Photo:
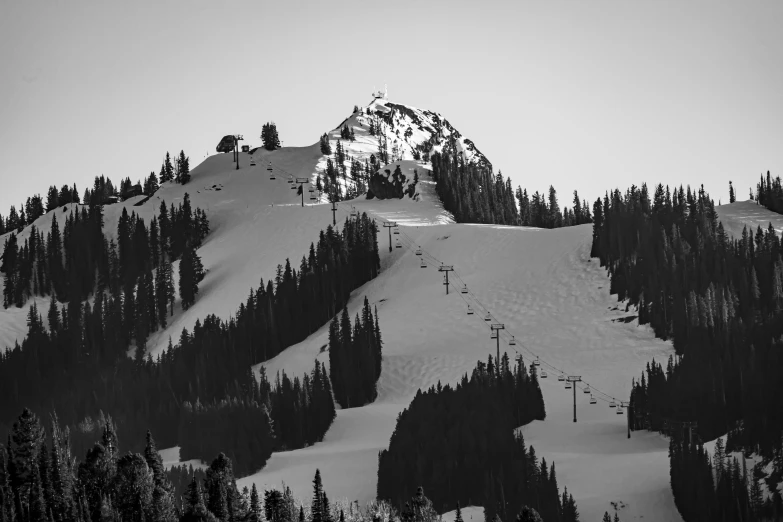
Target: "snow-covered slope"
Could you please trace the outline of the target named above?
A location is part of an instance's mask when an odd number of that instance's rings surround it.
[[[616,320],[631,315],[618,309],[604,272],[589,256],[591,229],[589,225],[556,230],[453,224],[435,227],[403,226],[401,235],[406,246],[419,245],[437,259],[452,265],[473,294],[460,294],[460,279],[447,297],[433,258],[423,256],[428,267],[422,269],[414,251],[404,247],[388,253],[388,237],[381,236],[384,255],[382,275],[355,292],[348,313],[356,313],[365,294],[378,309],[384,341],[384,358],[377,402],[365,407],[338,411],[337,419],[322,443],[300,450],[274,454],[264,470],[240,481],[240,485],[277,486],[283,480],[300,495],[306,495],[315,469],[320,467],[328,494],[368,500],[375,495],[378,451],[387,446],[399,412],[408,405],[417,389],[438,383],[454,383],[496,348],[477,302],[481,302],[518,342],[517,347],[531,361],[531,351],[554,366],[576,375],[603,391],[622,400],[628,396],[631,381],[651,358],[663,359],[673,352],[669,344],[656,339],[648,328]],[[679,520],[669,489],[667,441],[656,434],[638,432],[628,441],[625,420],[606,404],[588,405],[589,394],[577,393],[578,423],[572,423],[572,396],[550,368],[548,378],[541,380],[548,416],[546,421],[532,423],[521,430],[540,456],[556,463],[559,483],[576,497],[583,520],[599,520],[615,501],[627,506],[619,514],[624,521],[640,515],[652,520]],[[265,364],[268,374],[283,369],[296,375],[310,369],[315,358],[328,363],[326,354],[318,351],[327,341],[327,328],[322,330]],[[356,206],[383,213],[408,212],[403,201],[368,201]],[[477,313],[468,317],[466,297]],[[505,337],[502,348],[513,353]]]
[[[438,115],[374,99],[369,108],[391,114],[386,132],[390,150],[395,138],[402,153],[401,168],[416,168],[421,177],[418,200],[357,200],[340,204],[336,220],[343,221],[353,207],[381,219],[399,223],[401,247],[389,249],[388,230],[380,230],[382,275],[353,293],[348,310],[354,315],[365,294],[378,309],[385,349],[378,401],[363,408],[341,410],[323,442],[301,450],[274,454],[263,471],[239,481],[240,487],[255,481],[259,487],[278,486],[284,480],[301,498],[307,498],[315,469],[320,467],[329,496],[369,501],[375,494],[378,451],[387,446],[398,413],[407,406],[417,389],[438,383],[454,383],[495,349],[481,306],[491,311],[494,321],[504,323],[528,362],[533,352],[554,367],[575,374],[612,397],[627,399],[631,381],[652,357],[665,358],[672,351],[669,344],[656,340],[648,328],[616,320],[627,316],[608,292],[608,276],[589,258],[591,226],[553,230],[456,224],[437,199],[426,162],[413,162],[413,149],[439,135],[455,135],[455,141],[441,139],[432,151],[451,143],[471,161],[486,162],[482,154]],[[286,181],[288,174],[312,178],[327,162],[318,145],[269,152],[259,148],[253,155],[257,165],[251,168],[248,154],[241,154],[239,171],[228,155],[211,156],[193,170],[189,185],[165,184],[148,202],[140,198],[105,207],[106,232],[112,237],[123,206],[149,220],[162,202],[178,204],[187,191],[193,204],[206,210],[212,230],[199,253],[208,272],[194,306],[184,312],[178,307],[167,329],[149,339],[153,354],[209,312],[227,319],[262,277],[267,281],[287,256],[295,264],[332,218],[329,204],[299,206],[299,200]],[[612,501],[625,503],[620,519],[679,520],[668,484],[667,442],[656,434],[638,433],[626,440],[625,419],[602,402],[591,407],[585,394],[577,393],[579,423],[572,423],[572,397],[549,368],[549,378],[541,380],[548,418],[522,428],[528,443],[534,445],[538,455],[556,463],[558,479],[577,500],[583,520],[599,520]],[[303,342],[288,349],[266,364],[268,373],[283,369],[294,375],[310,370],[314,357],[329,363],[319,348],[327,342],[325,327]],[[345,142],[346,153],[360,160],[377,151],[378,140],[368,134],[366,110],[347,118],[355,124],[356,142]],[[10,344],[24,333],[25,309],[0,310],[0,346]],[[460,278],[448,296],[435,267],[439,260],[453,265],[472,294],[459,293]],[[38,228],[49,228],[52,212],[40,218]],[[269,161],[279,175],[271,181],[265,168]],[[428,256],[414,256],[415,245],[420,245]],[[166,463],[176,463],[178,456],[172,448]],[[477,313],[468,317],[466,298]],[[334,148],[340,127],[331,133]],[[57,209],[58,221],[68,213]],[[504,336],[503,350],[511,351]]]
[[[771,211],[751,200],[748,200],[724,205],[716,206],[716,210],[727,234],[733,235],[737,238],[741,237],[743,227],[747,226],[750,232],[755,233],[759,225],[765,232],[771,222],[778,234],[783,234],[783,215]]]
[[[327,204],[312,206],[306,195],[304,208],[300,207],[300,198],[287,182],[287,173],[309,177],[320,154],[318,144],[308,147],[290,147],[271,152],[259,148],[253,155],[256,165],[250,166],[251,155],[240,153],[240,169],[236,170],[231,154],[211,155],[191,171],[192,179],[186,186],[167,182],[148,200],[141,196],[104,207],[104,233],[110,238],[115,237],[119,218],[124,207],[129,213],[134,212],[148,222],[158,213],[161,201],[177,206],[188,192],[193,208],[200,207],[208,214],[211,232],[198,252],[208,273],[200,286],[200,293],[195,305],[183,313],[178,304],[167,329],[153,334],[147,344],[153,355],[166,346],[170,335],[176,341],[183,327],[191,330],[196,320],[212,312],[223,318],[233,314],[252,286],[257,286],[261,277],[265,280],[271,277],[277,264],[284,263],[286,256],[297,262],[313,241],[317,240],[319,231],[332,222]],[[26,333],[26,317],[33,300],[20,309],[0,307],[0,348],[12,346],[16,340],[21,341]],[[50,229],[55,215],[61,231],[69,211],[82,206],[73,204],[51,211],[37,220],[34,225],[47,233]],[[49,299],[35,298],[45,318]],[[29,237],[31,227],[27,226],[18,236],[20,245]],[[276,174],[275,180],[270,180],[267,168],[270,161]],[[6,236],[0,236],[1,249]]]

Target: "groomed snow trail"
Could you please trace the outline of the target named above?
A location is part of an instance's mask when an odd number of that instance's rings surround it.
[[[653,357],[663,361],[672,351],[670,345],[654,338],[648,328],[611,320],[631,316],[609,295],[607,275],[589,255],[591,232],[590,225],[557,230],[451,224],[440,226],[401,227],[402,232],[436,258],[453,265],[473,293],[492,313],[495,321],[503,323],[516,340],[552,364],[584,378],[616,398],[627,398],[631,381]],[[283,481],[306,498],[315,469],[320,469],[329,495],[367,501],[374,497],[377,478],[377,452],[387,447],[398,413],[407,406],[418,389],[440,383],[453,383],[496,349],[488,327],[479,311],[469,317],[458,286],[452,286],[449,297],[433,264],[420,269],[420,258],[405,248],[388,253],[388,235],[379,236],[384,257],[382,275],[355,292],[348,309],[352,316],[357,312],[365,295],[378,309],[384,344],[384,359],[377,402],[361,408],[341,410],[323,442],[306,449],[274,454],[263,471],[239,481],[241,486],[255,482],[258,487],[275,487]],[[556,464],[558,480],[576,498],[583,520],[599,520],[612,501],[625,503],[620,515],[624,521],[640,515],[653,520],[679,520],[669,489],[667,441],[656,434],[636,433],[627,440],[625,418],[603,403],[588,405],[589,394],[577,393],[578,424],[572,423],[572,396],[550,371],[548,379],[541,379],[548,419],[521,428],[528,443],[536,447],[537,454]],[[328,355],[318,351],[327,341],[327,329],[323,329],[264,365],[270,375],[281,369],[296,376],[310,369],[315,358],[328,363]],[[364,202],[356,205],[382,215],[410,212],[406,202]],[[504,341],[501,349],[515,355]]]

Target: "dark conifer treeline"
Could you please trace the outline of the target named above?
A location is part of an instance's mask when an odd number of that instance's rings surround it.
[[[258,384],[251,379],[242,379],[240,388],[250,390],[245,394],[228,396],[220,400],[214,399],[208,403],[202,403],[199,398],[193,403],[185,401],[180,416],[180,423],[177,442],[180,446],[180,456],[182,460],[201,459],[217,450],[223,450],[237,464],[236,471],[239,476],[249,475],[261,469],[273,452],[305,447],[321,441],[335,417],[335,408],[331,388],[324,365],[316,363],[311,374],[291,380],[284,372],[277,377],[273,388],[270,384],[262,367]]]
[[[762,466],[757,465],[755,469],[747,469],[744,459],[742,463],[725,452],[721,439],[716,444],[715,453],[711,459],[704,447],[696,439],[689,443],[687,435],[679,433],[672,433],[669,446],[671,486],[676,506],[686,522],[709,522],[718,520],[732,522],[778,521],[783,520],[783,504],[780,493],[775,489],[772,497],[764,499],[761,486]]]
[[[577,191],[574,191],[573,207],[570,209],[566,207],[561,211],[558,202],[556,190],[550,185],[548,193],[548,199],[542,194],[536,193],[529,197],[527,190],[518,187],[516,195],[519,205],[519,224],[523,226],[530,226],[542,228],[557,228],[592,223],[592,217],[589,206],[586,200],[580,201]]]
[[[223,416],[248,414],[222,450],[244,456],[254,451],[245,444],[260,423],[262,406],[266,406],[275,424],[276,447],[300,447],[321,439],[333,417],[331,390],[322,367],[300,381],[282,376],[270,400],[257,386],[248,368],[266,360],[315,331],[344,307],[352,290],[377,276],[380,267],[376,224],[365,215],[346,221],[341,233],[329,226],[296,271],[286,261],[286,268],[279,266],[275,280],[252,291],[233,319],[222,321],[213,315],[197,321],[192,333],[183,330],[176,348],[171,345],[154,362],[139,349],[135,361],[125,356],[130,340],[138,335],[143,309],[138,298],[104,298],[99,293],[91,310],[86,305],[79,321],[75,322],[69,308],[53,304],[48,317],[54,328],[47,332],[35,306],[30,309],[30,333],[25,341],[0,357],[0,392],[5,399],[0,406],[0,425],[24,404],[42,411],[57,411],[66,424],[74,427],[76,445],[93,436],[90,422],[83,422],[100,411],[109,412],[130,440],[140,440],[141,432],[152,427],[166,447],[176,445],[185,416],[218,419]],[[183,451],[214,443],[207,431],[194,434],[202,438],[185,444]],[[266,459],[262,452],[258,458],[244,460],[250,466]],[[186,401],[196,404],[197,398],[201,406],[187,412]],[[322,418],[314,419],[311,407],[317,407]],[[165,299],[157,310],[167,312]],[[178,243],[172,237],[169,245]]]
[[[766,174],[766,180],[763,175],[757,185],[756,198],[757,202],[768,209],[778,213],[783,214],[783,187],[780,176],[772,179],[769,170]]]
[[[95,177],[93,189],[86,188],[83,197],[79,195],[76,185],[70,186],[64,185],[58,190],[56,186],[49,186],[45,201],[40,194],[28,197],[24,205],[20,205],[19,209],[12,205],[7,217],[0,216],[0,235],[13,231],[19,232],[23,228],[34,223],[34,221],[46,213],[64,205],[74,203],[92,206],[105,204],[110,202],[110,198],[124,196],[132,192],[133,185],[129,177],[121,181],[119,186],[114,185],[108,177],[101,175]],[[158,177],[153,171],[141,184],[143,195],[152,196],[158,189],[160,183],[176,179],[177,183],[186,184],[190,179],[189,159],[182,150],[177,160],[176,167],[171,163],[169,152],[167,154]]]
[[[183,201],[176,209],[172,204],[169,210],[162,201],[159,216],[152,219],[149,226],[133,212],[129,215],[124,207],[118,222],[117,239],[109,241],[103,233],[103,207],[99,204],[77,207],[62,217],[64,224],[61,230],[57,214],[53,215],[51,229],[45,234],[32,225],[28,238],[20,245],[14,232],[5,240],[0,271],[5,274],[4,305],[21,307],[32,296],[50,296],[60,302],[67,302],[72,319],[78,319],[82,302],[90,296],[107,292],[106,299],[123,297],[128,308],[135,292],[142,288],[149,292],[152,270],[176,260],[187,250],[196,250],[209,232],[209,223],[205,213],[198,207],[193,214],[187,192]],[[132,329],[134,316],[126,316],[126,330]],[[197,279],[201,275],[197,271],[192,276]],[[148,308],[154,310],[153,304],[148,302]]]
[[[171,483],[173,490],[173,495],[176,507],[181,511],[182,509],[182,501],[187,497],[188,487],[193,480],[203,483],[206,476],[205,470],[201,468],[195,468],[191,465],[183,465],[174,465],[165,471],[167,480]]]
[[[377,396],[376,386],[381,373],[382,353],[382,343],[376,308],[374,317],[366,296],[361,317],[357,314],[353,327],[345,307],[339,321],[335,315],[330,325],[328,346],[330,366],[330,379],[333,387],[335,400],[344,408],[359,407],[374,401]]]
[[[757,452],[769,461],[780,450],[783,425],[783,364],[781,336],[783,332],[783,265],[780,239],[772,228],[743,231],[741,238],[729,238],[717,218],[713,203],[702,189],[697,192],[680,188],[672,193],[659,184],[651,201],[645,185],[622,194],[617,190],[594,204],[593,256],[599,257],[611,276],[611,291],[638,308],[640,324],[650,324],[658,337],[672,340],[680,359],[670,359],[665,369],[653,360],[632,390],[629,417],[632,428],[662,431],[679,422],[698,422],[698,435],[707,441],[729,432],[729,446]]]
[[[501,172],[494,176],[489,165],[465,164],[460,155],[433,153],[431,157],[433,170],[432,175],[436,182],[436,190],[446,210],[452,213],[458,222],[485,223],[530,226],[545,228],[556,228],[591,223],[592,219],[587,201],[581,201],[575,190],[573,209],[564,208],[561,212],[555,189],[550,185],[548,197],[538,193],[529,196],[527,190],[520,187],[513,191],[509,177],[504,181]]]
[[[502,174],[493,175],[491,168],[470,163],[466,164],[460,155],[433,153],[431,157],[433,178],[436,182],[436,191],[446,210],[452,213],[457,222],[488,223],[512,225],[518,224],[519,214],[515,201],[515,194],[511,186],[510,177],[503,181]]]
[[[67,428],[62,429],[54,417],[48,434],[35,414],[26,408],[16,420],[7,444],[0,444],[0,519],[4,522],[100,522],[110,521],[203,522],[342,522],[349,516],[355,522],[370,522],[382,519],[403,522],[436,522],[439,516],[420,487],[400,513],[384,502],[373,501],[364,510],[329,501],[319,469],[315,471],[312,500],[308,510],[294,498],[291,489],[258,491],[255,485],[238,489],[236,482],[237,471],[231,458],[220,452],[205,470],[175,466],[166,472],[155,441],[148,430],[139,445],[141,452],[121,453],[122,444],[112,420],[108,419],[81,461],[72,452]],[[534,510],[524,506],[516,521],[540,520]],[[567,505],[573,505],[573,499],[564,493]],[[548,486],[558,488],[553,476]],[[573,520],[565,514],[561,520]]]
[[[484,506],[486,520],[492,520],[497,514],[501,520],[511,520],[526,504],[538,511],[545,520],[575,521],[578,516],[573,498],[565,493],[563,502],[558,488],[554,465],[549,466],[543,458],[540,463],[532,447],[527,448],[521,435],[515,436],[514,429],[535,419],[545,419],[544,405],[534,367],[528,372],[520,358],[512,369],[505,353],[498,368],[490,355],[487,365],[480,361],[469,380],[466,374],[456,388],[436,386],[425,392],[419,391],[409,407],[400,414],[388,448],[379,454],[377,497],[387,499],[395,506],[401,506],[413,485],[422,485],[431,496],[435,507],[442,512],[456,508],[457,504]]]

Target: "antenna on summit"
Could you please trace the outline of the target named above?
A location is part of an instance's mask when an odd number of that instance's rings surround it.
[[[387,99],[387,88],[385,83],[384,87],[384,91],[375,91],[375,88],[373,88],[373,92],[372,95],[374,99]]]

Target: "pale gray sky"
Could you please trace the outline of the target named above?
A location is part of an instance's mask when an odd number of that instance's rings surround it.
[[[780,0],[723,2],[667,1],[450,1],[208,2],[107,2],[7,0],[0,2],[0,213],[36,192],[44,195],[49,185],[77,184],[80,194],[101,172],[116,181],[128,176],[135,181],[159,169],[165,151],[185,150],[194,165],[227,133],[239,132],[256,145],[263,122],[274,120],[285,145],[309,145],[348,116],[354,104],[367,104],[372,88],[388,83],[390,100],[442,113],[517,185],[544,192],[551,182],[569,207],[573,189],[592,201],[607,189],[641,183],[702,184],[716,198],[728,199],[728,179],[732,179],[743,200],[763,170],[780,176],[783,165],[783,4]]]

